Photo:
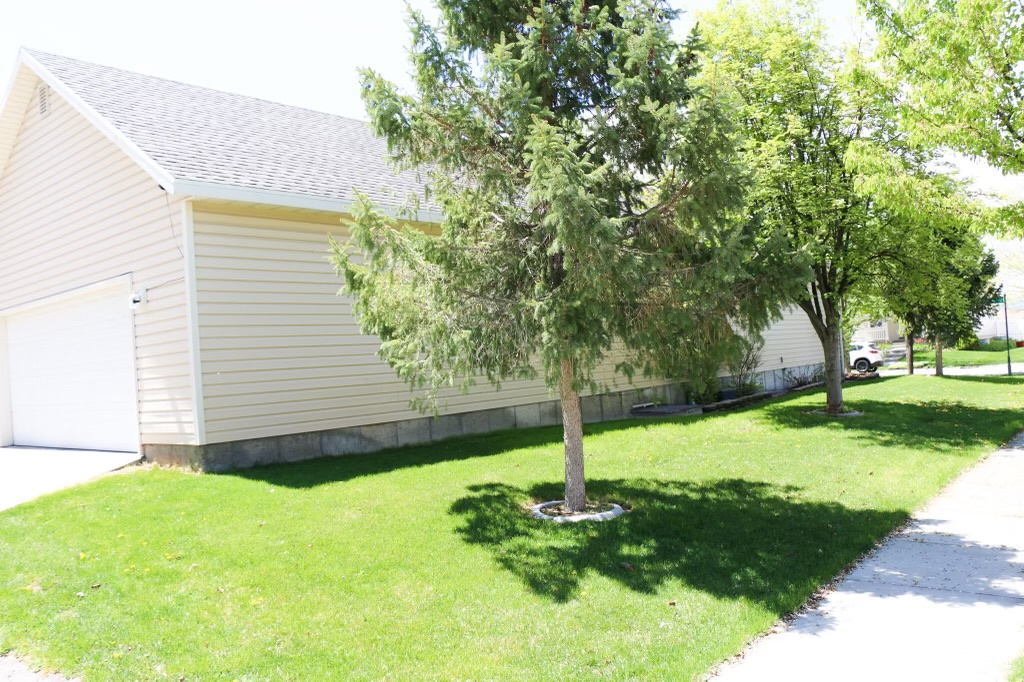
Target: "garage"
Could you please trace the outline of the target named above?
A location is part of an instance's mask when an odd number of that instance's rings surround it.
[[[6,316],[7,353],[12,436],[14,445],[135,452],[139,448],[134,371],[134,347],[127,284],[122,280],[120,284],[92,287],[35,304],[26,310]]]

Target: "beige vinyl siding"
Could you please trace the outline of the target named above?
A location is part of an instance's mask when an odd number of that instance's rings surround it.
[[[760,372],[824,363],[823,351],[819,340],[809,319],[803,310],[795,306],[785,311],[782,318],[763,333],[764,345],[761,354]]]
[[[314,223],[199,212],[194,217],[201,369],[207,441],[218,442],[399,420],[422,416],[408,409],[411,392],[377,356],[378,338],[362,335],[352,315],[350,302],[336,295],[340,283],[328,261],[328,231],[341,232],[337,217],[332,220],[336,228]],[[444,405],[447,412],[464,412],[549,400],[551,396],[542,381],[507,381],[498,392],[485,381],[464,395],[454,390],[445,396]],[[601,369],[599,379],[627,389],[627,381],[614,375],[612,361]],[[645,387],[657,382],[636,382]]]
[[[130,275],[133,289],[148,288],[148,300],[134,311],[134,321],[140,428],[143,443],[196,443],[190,367],[181,201],[167,196],[152,178],[53,90],[49,92],[49,114],[41,115],[34,95],[25,106],[25,117],[0,181],[0,311],[119,276]]]

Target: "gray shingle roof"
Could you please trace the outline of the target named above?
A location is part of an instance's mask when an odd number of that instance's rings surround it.
[[[388,165],[386,143],[372,134],[367,122],[154,77],[41,52],[25,50],[56,77],[176,179],[345,201],[354,200],[354,188],[370,196],[377,203],[393,207],[402,204],[410,193],[422,194],[423,181],[415,171],[396,172]],[[420,208],[436,212],[437,207],[423,203]]]

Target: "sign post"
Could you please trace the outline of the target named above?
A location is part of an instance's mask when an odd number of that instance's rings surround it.
[[[1010,344],[1007,303],[1005,293],[994,300],[998,303],[1002,301],[1004,308],[1004,321],[1006,336],[1007,370],[1007,375],[1012,377],[1012,370]]]

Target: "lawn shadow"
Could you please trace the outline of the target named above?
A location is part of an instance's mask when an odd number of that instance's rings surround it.
[[[443,463],[499,455],[513,450],[540,447],[555,447],[561,452],[563,435],[561,425],[555,426],[513,429],[475,435],[459,436],[437,442],[393,448],[366,453],[337,456],[324,456],[311,459],[263,465],[245,469],[233,469],[213,474],[262,481],[290,488],[307,488],[410,468],[425,467]],[[584,425],[584,438],[620,430],[652,425],[670,420],[654,420],[639,417]]]
[[[803,429],[840,429],[872,444],[889,447],[893,446],[949,452],[972,446],[999,444],[999,433],[1007,437],[1024,428],[1024,411],[1005,408],[984,408],[954,400],[926,401],[915,403],[871,400],[856,398],[849,401],[850,407],[863,412],[864,416],[836,418],[812,413],[813,408],[805,404],[774,403],[767,406],[764,411],[765,418],[781,426]]]
[[[217,474],[265,482],[292,488],[307,488],[410,468],[426,467],[442,463],[498,455],[511,449],[549,446],[561,443],[562,433],[560,426],[496,432],[471,436],[461,436],[433,443],[393,448],[366,453],[337,456],[326,456],[292,462],[258,466],[246,469],[234,469]]]
[[[462,521],[457,531],[467,543],[485,548],[497,562],[534,593],[559,603],[573,599],[587,575],[597,574],[639,592],[650,593],[668,581],[678,581],[716,597],[757,601],[779,615],[796,610],[815,589],[873,546],[874,542],[906,519],[908,512],[852,509],[837,503],[802,500],[799,488],[738,479],[724,479],[708,483],[635,479],[587,481],[591,498],[618,502],[631,511],[612,521],[601,523],[557,524],[531,518],[523,505],[532,500],[558,499],[562,486],[553,483],[522,489],[497,482],[473,486],[470,494],[453,503],[449,512]]]

